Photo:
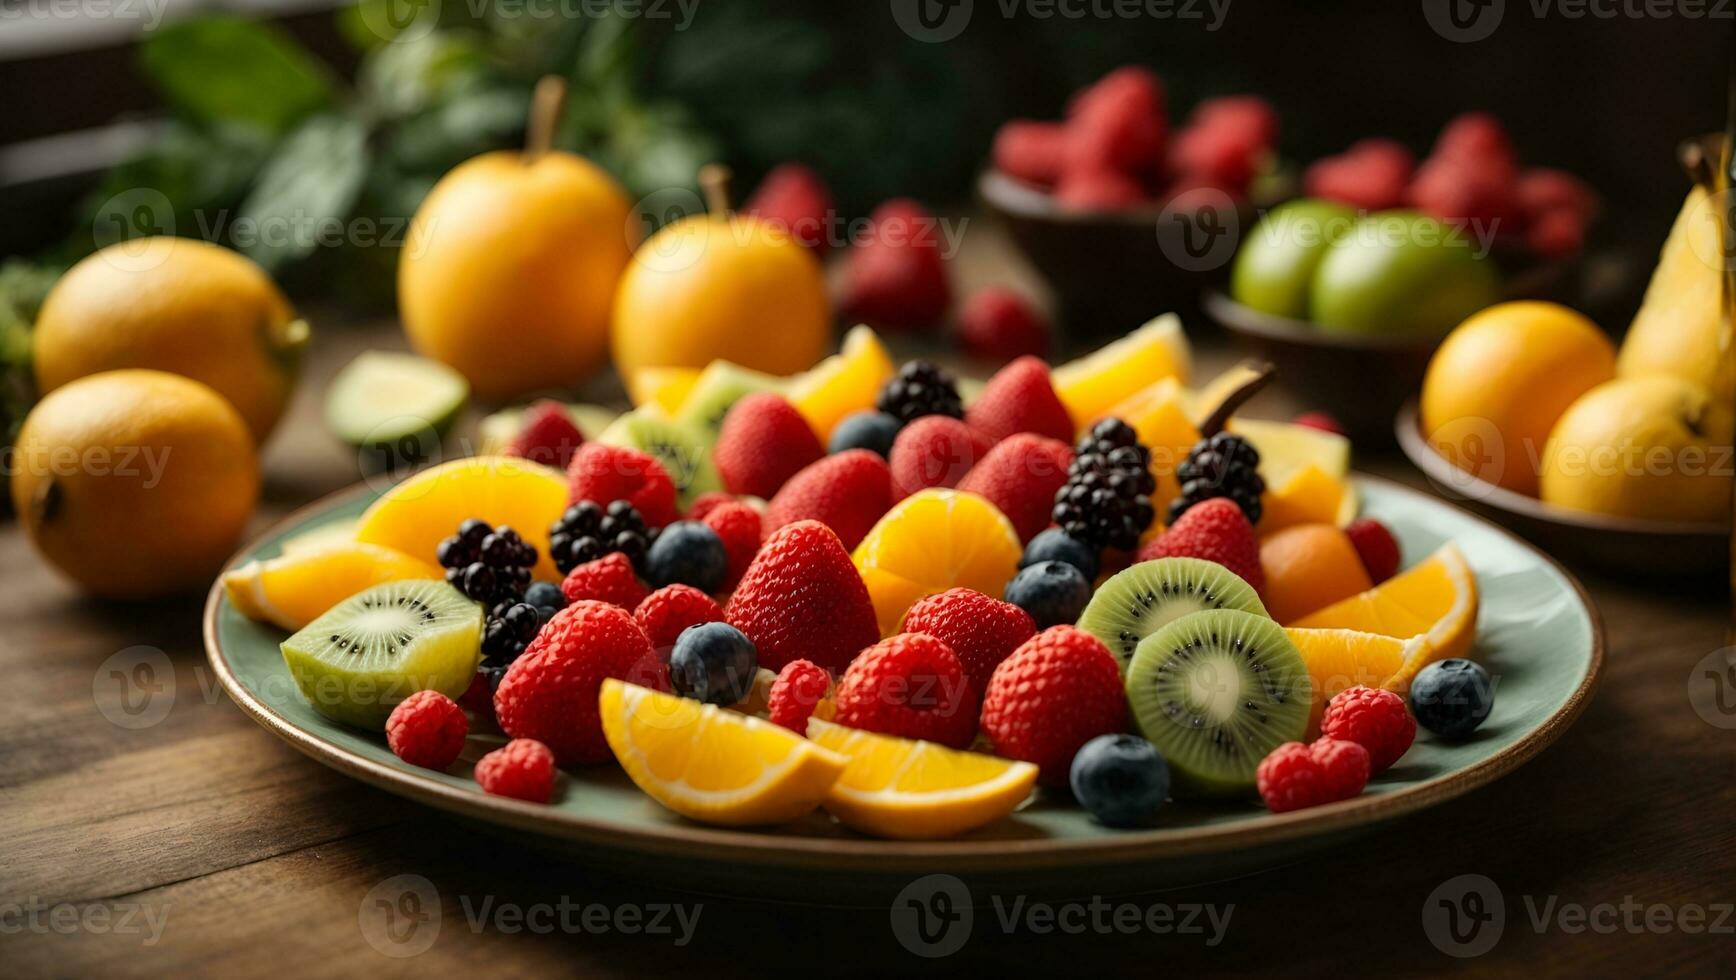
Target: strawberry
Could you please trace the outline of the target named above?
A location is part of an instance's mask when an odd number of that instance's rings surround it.
[[[1443,156],[1437,152],[1418,168],[1408,193],[1413,206],[1450,224],[1460,226],[1469,234],[1478,235],[1491,233],[1502,236],[1519,235],[1521,220],[1510,171],[1485,166],[1479,161],[1465,157]]]
[[[991,153],[994,167],[1002,173],[1020,180],[1046,187],[1052,185],[1060,175],[1066,146],[1066,128],[1058,123],[1015,119],[1003,124],[996,132]]]
[[[1018,433],[996,444],[959,482],[958,489],[978,494],[993,503],[1009,520],[1022,541],[1028,541],[1050,524],[1055,495],[1067,481],[1074,452],[1065,442],[1028,433]]]
[[[908,610],[902,627],[905,632],[930,634],[950,646],[958,657],[968,680],[980,697],[996,667],[1023,643],[1036,634],[1035,625],[1029,613],[1017,606],[966,588],[955,588],[920,600]]]
[[[1131,208],[1148,203],[1149,198],[1145,187],[1136,179],[1116,172],[1080,170],[1066,172],[1059,181],[1053,195],[1054,200],[1063,207],[1078,211],[1113,211]]]
[[[1063,156],[1064,173],[1087,172],[1138,175],[1152,171],[1163,158],[1167,124],[1162,85],[1154,72],[1132,65],[1111,72],[1076,96],[1069,107]]]
[[[631,562],[622,552],[613,552],[603,557],[574,567],[561,584],[561,590],[568,602],[593,601],[614,605],[629,611],[634,610],[647,596],[648,590],[638,578]]]
[[[559,765],[592,764],[611,758],[598,712],[598,694],[603,678],[623,679],[644,656],[653,653],[649,642],[628,611],[602,602],[577,601],[556,613],[508,669],[494,696],[495,713],[502,731],[512,738],[535,738],[548,746]]]
[[[1372,583],[1378,584],[1390,578],[1397,573],[1402,561],[1400,546],[1391,531],[1378,520],[1371,518],[1360,518],[1345,528],[1345,532],[1358,554]]]
[[[1218,563],[1243,579],[1258,592],[1263,591],[1265,583],[1260,557],[1260,547],[1251,525],[1238,505],[1228,498],[1217,497],[1190,506],[1175,523],[1140,549],[1137,561],[1148,561],[1166,557],[1191,557]]]
[[[814,431],[801,414],[782,396],[772,392],[757,392],[741,398],[725,415],[713,451],[714,463],[727,489],[732,493],[769,498],[794,474],[823,456],[825,451]]]
[[[1027,432],[1067,442],[1073,438],[1076,426],[1052,385],[1048,365],[1037,356],[1020,357],[997,372],[987,383],[980,396],[966,412],[966,422],[991,440],[998,441],[1016,433]]]
[[[956,336],[962,348],[973,356],[989,362],[1003,362],[1025,355],[1044,357],[1049,350],[1051,327],[1046,317],[1018,292],[1004,286],[990,286],[978,291],[967,300],[959,314]]]
[[[951,290],[942,256],[938,222],[916,201],[901,198],[884,202],[870,216],[867,236],[847,253],[844,294],[841,307],[847,316],[890,331],[925,329],[941,321],[951,303]]]
[[[905,738],[919,739],[959,749],[968,746],[976,734],[978,698],[952,648],[934,636],[922,633],[902,633],[868,647],[848,665],[834,692],[834,721],[848,727]]]
[[[759,549],[763,532],[763,521],[760,512],[746,504],[731,500],[711,508],[704,514],[703,522],[714,530],[723,544],[729,561],[729,568],[723,587],[725,591],[732,590]]]
[[[743,576],[725,610],[726,620],[755,642],[760,666],[776,671],[792,660],[807,659],[830,671],[841,672],[860,651],[875,642],[880,633],[869,594],[839,537],[819,521],[804,520],[783,527],[771,534]]]
[[[767,506],[762,526],[769,533],[799,521],[818,521],[831,528],[846,548],[854,548],[892,505],[892,487],[889,465],[877,454],[867,449],[851,449],[824,458],[810,465],[788,480]]]
[[[1094,636],[1062,624],[1042,631],[1021,645],[993,671],[982,701],[981,728],[997,755],[1038,764],[1040,783],[1055,786],[1066,785],[1073,756],[1090,738],[1122,731],[1126,720],[1126,696],[1119,668],[1106,646]]]
[[[1413,157],[1403,145],[1384,139],[1366,139],[1357,142],[1341,155],[1319,159],[1306,170],[1303,184],[1308,195],[1337,201],[1354,207],[1372,211],[1397,207],[1403,204],[1415,165]]]
[[[527,409],[519,432],[504,450],[505,455],[523,458],[552,467],[566,469],[577,450],[585,442],[584,437],[562,403],[552,400],[541,400],[534,403]]]
[[[579,447],[567,468],[570,502],[590,500],[604,507],[616,500],[626,500],[634,506],[648,527],[661,527],[675,520],[678,513],[675,487],[667,471],[654,456],[632,449],[589,442]]]
[[[1431,157],[1464,161],[1481,167],[1500,171],[1504,178],[1511,178],[1517,170],[1517,158],[1508,135],[1499,120],[1486,112],[1467,112],[1453,118],[1441,130],[1431,151]]]
[[[902,429],[894,441],[889,461],[893,500],[900,500],[927,487],[954,487],[992,447],[992,440],[962,420],[940,415],[920,417]]]
[[[825,698],[831,686],[831,676],[822,668],[808,660],[794,660],[784,666],[771,686],[767,702],[768,719],[773,723],[805,736],[808,720],[813,714],[820,701]]]
[[[790,162],[777,165],[766,175],[741,210],[755,216],[782,234],[787,234],[814,252],[815,256],[823,256],[830,246],[829,225],[835,210],[829,189],[817,173],[803,164]]]

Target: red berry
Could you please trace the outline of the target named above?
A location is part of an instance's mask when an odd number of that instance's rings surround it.
[[[1218,563],[1243,579],[1258,592],[1263,591],[1265,583],[1260,557],[1260,547],[1251,525],[1238,505],[1228,498],[1218,496],[1189,507],[1175,523],[1140,549],[1137,559],[1142,562],[1168,557],[1190,557]]]
[[[1444,156],[1437,154],[1424,162],[1417,171],[1409,190],[1409,197],[1414,206],[1473,236],[1513,236],[1520,232],[1521,219],[1510,174],[1463,157]]]
[[[468,723],[463,711],[452,699],[437,691],[425,690],[414,693],[394,707],[386,723],[386,734],[389,748],[402,760],[413,765],[443,771],[457,759],[463,748],[468,731]]]
[[[830,675],[822,668],[808,660],[795,660],[785,665],[773,683],[768,698],[768,713],[770,722],[805,736],[808,721],[817,705],[826,695],[831,685]]]
[[[839,682],[834,697],[834,721],[845,726],[904,738],[919,739],[961,749],[969,745],[976,733],[978,701],[955,652],[941,640],[923,633],[902,633],[870,646],[853,660]]]
[[[1481,112],[1466,112],[1452,119],[1441,129],[1430,156],[1465,161],[1483,168],[1500,171],[1504,179],[1510,179],[1516,170],[1516,156],[1509,137],[1501,123],[1492,114]]]
[[[1076,426],[1052,385],[1049,369],[1043,359],[1026,355],[1000,369],[986,384],[980,396],[966,412],[966,422],[990,440],[997,441],[1017,433],[1032,433],[1065,442],[1072,441]]]
[[[943,242],[937,220],[912,199],[896,199],[884,203],[870,215],[868,236],[847,253],[842,308],[847,317],[889,330],[916,330],[932,326],[942,319],[951,303],[951,289],[942,255]]]
[[[706,491],[697,495],[684,517],[689,520],[704,520],[712,510],[724,504],[738,502],[738,498],[733,494],[723,491]]]
[[[1091,737],[1123,731],[1126,719],[1126,697],[1118,665],[1102,641],[1071,626],[1060,625],[1042,631],[1019,647],[993,671],[983,698],[981,726],[997,755],[1034,763],[1040,767],[1039,781],[1047,785],[1065,785],[1073,756]]]
[[[726,620],[756,644],[759,666],[776,671],[793,660],[808,659],[830,671],[841,672],[858,652],[875,641],[880,631],[868,592],[839,537],[819,521],[798,521],[772,533],[747,569],[726,607]]]
[[[799,163],[783,163],[769,172],[743,207],[744,212],[754,216],[780,234],[787,235],[809,248],[818,256],[823,256],[830,246],[828,229],[834,211],[832,197],[825,183],[814,170]]]
[[[1378,584],[1387,580],[1397,573],[1402,561],[1401,549],[1392,532],[1381,522],[1372,518],[1361,518],[1351,523],[1344,531],[1355,548],[1373,584]]]
[[[1324,776],[1324,790],[1328,797],[1322,802],[1331,802],[1355,797],[1363,791],[1371,775],[1371,759],[1367,749],[1357,743],[1323,736],[1309,746],[1311,757]]]
[[[547,803],[552,797],[555,778],[555,756],[545,744],[531,738],[517,738],[483,756],[474,767],[474,776],[481,788],[489,794],[509,797],[536,803]]]
[[[955,588],[920,600],[907,611],[902,629],[909,633],[922,633],[936,637],[954,650],[969,682],[979,695],[986,688],[995,668],[1022,644],[1035,635],[1036,629],[1030,614],[1020,607],[966,588]]]
[[[1574,175],[1560,170],[1545,168],[1530,168],[1521,173],[1515,186],[1515,195],[1519,208],[1528,220],[1535,220],[1546,214],[1558,211],[1567,211],[1586,219],[1597,209],[1597,196],[1586,183]]]
[[[702,623],[723,621],[722,610],[712,598],[696,588],[681,584],[673,584],[654,591],[638,604],[634,611],[634,617],[653,647],[673,646],[677,636],[688,627]]]
[[[729,569],[724,586],[725,591],[732,590],[759,549],[762,537],[763,520],[759,511],[746,504],[730,500],[708,510],[703,516],[703,522],[717,533],[729,558]]]
[[[1079,211],[1117,211],[1136,207],[1149,202],[1148,192],[1139,181],[1118,172],[1081,170],[1064,173],[1053,194],[1054,201],[1066,208]]]
[[[1021,540],[1027,542],[1050,524],[1055,495],[1067,481],[1073,451],[1065,442],[1028,433],[1018,433],[999,442],[958,483],[959,490],[977,494],[987,499],[1008,518]]]
[[[1061,173],[1066,145],[1066,129],[1062,124],[1015,119],[1003,124],[997,131],[993,143],[992,158],[995,169],[1011,177],[1041,186],[1051,186]]]
[[[1167,124],[1162,85],[1155,74],[1144,68],[1130,66],[1116,70],[1076,96],[1069,108],[1063,157],[1063,172],[1110,172],[1135,175],[1151,172],[1163,158]]]
[[[1407,189],[1415,166],[1413,157],[1402,145],[1390,140],[1368,139],[1352,145],[1343,155],[1319,159],[1306,170],[1304,188],[1309,196],[1334,200],[1354,207],[1372,211],[1399,207],[1405,202]]]
[[[1361,793],[1369,776],[1369,757],[1366,749],[1355,743],[1322,738],[1311,746],[1298,742],[1286,742],[1274,749],[1256,768],[1256,782],[1259,794],[1272,812],[1281,813],[1348,799]]]
[[[561,584],[562,592],[569,602],[589,600],[611,604],[628,611],[635,609],[648,593],[648,589],[639,579],[631,562],[623,553],[615,552],[573,568]]]
[[[725,414],[713,451],[714,462],[725,487],[732,493],[770,499],[790,477],[825,454],[824,448],[805,418],[783,396],[770,392],[758,392],[742,397]]]
[[[1016,291],[1003,286],[989,286],[971,295],[960,311],[957,334],[960,345],[972,356],[991,362],[1003,362],[1025,355],[1045,357],[1049,351],[1051,326],[1048,321],[1032,304]]]
[[[577,601],[556,613],[503,676],[495,696],[495,713],[502,731],[513,738],[534,738],[548,745],[561,765],[599,763],[611,758],[598,713],[598,693],[605,678],[624,679],[653,648],[628,611],[602,602]]]
[[[821,459],[793,476],[769,503],[762,523],[768,534],[797,521],[816,520],[831,528],[846,548],[854,548],[892,505],[891,473],[887,462],[876,453],[865,449],[851,449]]]
[[[1391,691],[1358,686],[1340,692],[1329,701],[1322,718],[1321,733],[1328,738],[1352,742],[1362,746],[1369,754],[1371,775],[1383,772],[1402,757],[1414,740],[1417,726],[1403,698]]]
[[[1562,209],[1544,213],[1532,219],[1525,236],[1526,246],[1538,256],[1549,259],[1564,258],[1578,253],[1583,249],[1587,219],[1574,211]]]
[[[889,460],[893,501],[901,500],[920,490],[932,487],[954,487],[991,448],[992,440],[962,420],[940,415],[929,415],[917,419],[904,427],[895,438]]]
[[[1268,102],[1253,96],[1233,96],[1205,100],[1190,115],[1187,127],[1178,133],[1171,145],[1169,164],[1174,173],[1205,180],[1212,186],[1239,196],[1245,193],[1247,186],[1275,145],[1278,117]]]
[[[655,457],[636,450],[591,442],[579,447],[568,468],[570,502],[590,500],[604,507],[615,500],[624,499],[634,506],[648,526],[660,527],[674,521],[678,513],[675,487],[667,471]]]
[[[1299,414],[1293,421],[1294,424],[1342,436],[1346,434],[1342,425],[1335,416],[1323,411],[1312,411]]]
[[[584,437],[562,403],[551,400],[542,400],[532,404],[526,411],[518,434],[504,451],[506,455],[519,457],[563,470],[567,468],[578,449],[584,442]]]

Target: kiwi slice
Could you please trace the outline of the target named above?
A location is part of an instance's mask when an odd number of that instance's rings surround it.
[[[674,420],[697,431],[705,438],[708,447],[716,439],[726,414],[735,403],[747,395],[763,391],[782,391],[783,379],[722,360],[715,360],[703,369],[681,406]]]
[[[1126,687],[1131,713],[1140,732],[1166,757],[1178,794],[1196,796],[1242,795],[1254,789],[1257,764],[1278,744],[1303,738],[1310,712],[1311,682],[1300,652],[1277,623],[1254,613],[1227,609],[1195,613],[1173,622],[1142,640],[1127,672]]]
[[[281,644],[282,654],[299,689],[317,711],[333,720],[363,728],[381,729],[394,706],[414,692],[431,688],[454,698],[463,694],[473,678],[480,656],[483,608],[443,581],[407,580],[372,587],[339,603]]]
[[[1104,641],[1125,671],[1140,642],[1157,630],[1186,615],[1212,609],[1234,609],[1270,618],[1252,586],[1220,564],[1195,558],[1169,557],[1135,564],[1108,579],[1099,587],[1078,621],[1078,627]]]
[[[686,510],[701,493],[723,489],[711,457],[711,441],[689,426],[636,409],[621,416],[597,437],[599,443],[636,449],[656,457],[665,467],[676,486],[682,510]]]
[[[362,451],[362,462],[369,470],[413,466],[438,457],[439,444],[467,404],[469,388],[464,377],[446,365],[411,354],[385,351],[364,351],[339,372],[327,390],[325,409],[326,424],[340,439]]]

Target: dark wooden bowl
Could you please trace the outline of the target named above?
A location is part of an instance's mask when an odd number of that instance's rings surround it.
[[[1540,500],[1490,484],[1456,467],[1433,449],[1421,430],[1417,402],[1413,399],[1401,406],[1394,423],[1395,435],[1405,454],[1440,494],[1520,534],[1556,557],[1569,562],[1580,562],[1634,581],[1636,576],[1700,577],[1727,572],[1730,560],[1731,527],[1723,525],[1610,517],[1548,505]]]

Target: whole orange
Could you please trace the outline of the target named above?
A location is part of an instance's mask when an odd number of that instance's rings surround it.
[[[1615,349],[1603,332],[1585,316],[1558,304],[1519,300],[1490,307],[1465,320],[1438,349],[1427,368],[1421,396],[1421,424],[1428,439],[1445,458],[1484,480],[1527,495],[1537,495],[1542,454],[1555,423],[1583,393],[1615,376]]]
[[[1371,588],[1372,583],[1353,544],[1340,528],[1328,524],[1302,524],[1283,529],[1265,538],[1261,544],[1261,563],[1266,582],[1261,599],[1274,620],[1287,625],[1308,614]]]

